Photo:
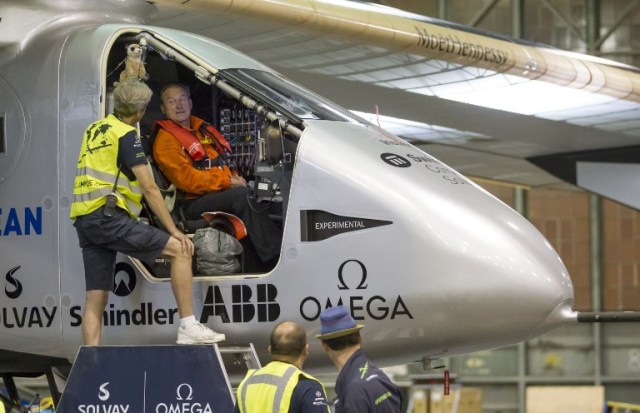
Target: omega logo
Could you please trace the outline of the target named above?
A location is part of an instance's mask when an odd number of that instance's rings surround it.
[[[337,287],[339,291],[355,291],[345,296],[320,298],[312,296],[305,297],[300,303],[299,311],[301,316],[308,321],[314,321],[318,319],[322,310],[337,305],[343,305],[349,308],[352,316],[356,320],[364,320],[366,316],[374,320],[393,319],[400,316],[405,316],[413,320],[413,316],[400,295],[393,297],[388,297],[380,295],[366,296],[365,292],[359,293],[364,295],[356,295],[355,290],[367,290],[369,286],[367,282],[368,271],[365,264],[355,259],[350,259],[345,261],[339,266],[337,275],[338,281]]]
[[[361,273],[361,277],[360,282],[355,289],[366,289],[367,285],[365,284],[367,276],[367,270],[363,263],[355,259],[351,259],[346,261],[340,265],[338,272],[338,279],[340,283],[337,287],[341,290],[349,290],[349,288],[346,284],[344,280],[344,269],[347,264],[351,263],[355,263],[360,266]]]
[[[194,392],[192,386],[187,383],[181,383],[176,389],[176,403],[157,403],[155,410],[156,413],[213,413],[213,410],[209,402],[192,401]]]
[[[177,387],[176,392],[176,400],[192,400],[193,398],[193,388],[187,383],[182,383]],[[186,388],[186,393],[187,391],[186,397],[183,397],[181,389],[184,389],[182,388]]]

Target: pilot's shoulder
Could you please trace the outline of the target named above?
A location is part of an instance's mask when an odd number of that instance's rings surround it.
[[[157,133],[153,139],[153,148],[154,152],[157,150],[181,150],[182,146],[180,142],[168,131],[159,127]]]

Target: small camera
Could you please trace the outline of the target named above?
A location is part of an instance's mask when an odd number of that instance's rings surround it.
[[[117,197],[114,193],[109,193],[106,197],[106,201],[103,215],[107,217],[112,217],[115,213],[116,211]]]

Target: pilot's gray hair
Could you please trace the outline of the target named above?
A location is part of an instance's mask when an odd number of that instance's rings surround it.
[[[145,109],[149,102],[153,93],[149,87],[144,83],[134,78],[130,78],[118,83],[113,92],[114,104],[114,112],[116,115],[126,117],[131,116]]]
[[[190,89],[188,85],[181,83],[177,82],[173,82],[165,85],[160,91],[160,97],[162,102],[164,98],[164,93],[167,89],[174,88],[178,88],[183,90],[190,99]]]

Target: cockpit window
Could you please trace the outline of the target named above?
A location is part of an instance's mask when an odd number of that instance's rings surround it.
[[[301,120],[322,120],[341,121],[353,123],[366,123],[363,119],[296,85],[272,73],[251,69],[228,69],[223,71],[223,76],[231,79],[236,86],[246,89],[245,92],[258,95],[276,109],[282,111],[284,115]]]

